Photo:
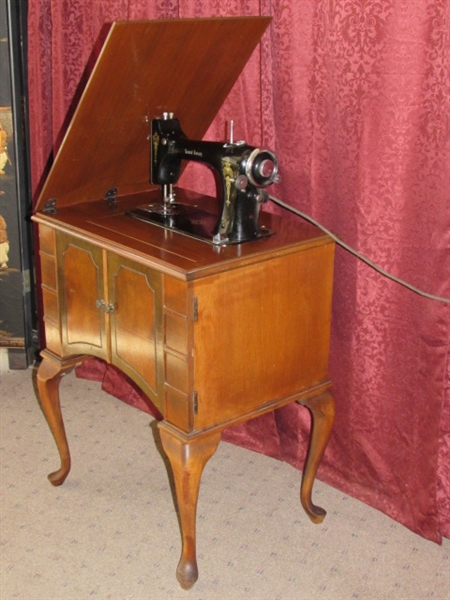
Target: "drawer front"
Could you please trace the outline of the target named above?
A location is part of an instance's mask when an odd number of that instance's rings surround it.
[[[61,343],[61,331],[59,313],[59,305],[57,289],[57,271],[55,231],[50,227],[41,224],[39,227],[39,250],[41,277],[43,312],[43,318],[45,329],[45,335],[46,347],[52,352],[56,354],[61,354],[62,350]]]
[[[165,404],[164,413],[166,419],[179,428],[186,432],[192,431],[194,415],[194,391],[192,383],[193,373],[193,338],[194,304],[192,294],[188,283],[164,275],[164,326]]]

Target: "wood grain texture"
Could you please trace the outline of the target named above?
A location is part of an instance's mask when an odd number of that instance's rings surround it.
[[[63,343],[55,364],[43,367],[40,391],[62,460],[62,467],[53,478],[54,483],[63,482],[71,463],[58,400],[58,360],[61,368],[78,353],[94,354],[117,366],[143,390],[163,415],[161,437],[173,468],[181,519],[183,549],[176,575],[184,588],[192,587],[198,576],[195,535],[195,514],[201,475],[206,462],[214,452],[223,429],[297,400],[312,411],[314,425],[301,493],[301,502],[311,521],[321,522],[326,512],[312,502],[313,482],[333,426],[334,406],[327,373],[330,330],[334,243],[311,226],[266,216],[275,233],[270,238],[240,245],[219,248],[151,224],[138,222],[127,216],[124,208],[99,202],[64,208],[53,215],[38,214],[35,219],[43,230],[54,229],[55,252],[46,270],[56,272],[55,297],[46,303],[50,321],[55,322],[55,305],[58,309],[59,336]],[[125,207],[137,198],[125,198]]]
[[[327,379],[330,322],[332,259],[333,247],[327,245],[267,260],[240,270],[233,270],[199,280],[195,284],[195,293],[198,298],[199,315],[195,330],[195,383],[199,398],[199,410],[194,425],[201,429],[212,422],[251,413],[254,409],[274,399],[281,399]]]
[[[189,281],[212,274],[259,262],[270,256],[279,256],[295,252],[301,247],[312,247],[332,242],[329,238],[311,225],[303,221],[284,218],[267,213],[261,213],[261,223],[273,231],[275,235],[248,243],[218,247],[163,228],[152,224],[142,222],[127,216],[126,212],[138,205],[160,201],[160,192],[148,191],[143,193],[120,197],[116,204],[110,205],[105,201],[93,202],[81,202],[73,206],[59,209],[56,215],[37,213],[33,216],[33,220],[44,225],[63,231],[69,231],[74,236],[100,244],[106,249],[120,254],[133,260],[150,266],[177,279]],[[211,212],[217,211],[217,203],[216,199],[182,189],[177,189],[177,197],[179,201],[188,204],[193,204]]]
[[[177,434],[176,430],[161,422],[159,429],[163,446],[171,464],[174,476],[182,531],[182,549],[181,556],[176,573],[178,581],[183,589],[190,589],[198,579],[198,569],[196,555],[196,513],[199,490],[202,473],[207,462],[215,452],[220,441],[221,433],[216,431],[189,440]]]
[[[49,481],[55,486],[61,485],[65,480],[70,472],[71,464],[71,458],[62,415],[59,394],[59,385],[62,377],[74,367],[83,357],[76,356],[68,360],[61,360],[58,356],[53,355],[50,351],[46,350],[42,352],[42,361],[38,368],[36,380],[42,409],[50,429],[54,437],[60,457],[61,463],[58,469],[48,475]]]
[[[301,495],[302,504],[310,518],[318,523],[326,513],[311,501],[313,481],[332,428],[334,412],[327,372],[330,328],[334,246],[330,239],[308,224],[263,213],[261,221],[274,235],[251,242],[219,247],[128,216],[129,209],[160,200],[160,191],[148,189],[148,120],[165,110],[175,112],[189,138],[201,138],[268,24],[266,18],[127,23],[114,25],[45,185],[34,218],[41,229],[46,330],[50,338],[38,376],[42,404],[61,456],[61,468],[50,477],[55,485],[63,482],[70,470],[70,457],[61,411],[58,387],[61,375],[85,355],[96,355],[120,369],[142,389],[162,414],[161,439],[173,469],[181,523],[182,551],[177,573],[180,584],[187,590],[198,578],[195,526],[198,494],[203,468],[218,446],[223,429],[297,400],[313,412],[315,425]],[[219,214],[216,200],[177,188],[177,200]],[[42,211],[47,198],[56,197],[56,213]],[[114,203],[102,199],[110,187],[120,188]]]
[[[114,23],[83,94],[37,203],[38,211],[50,198],[57,198],[59,206],[102,199],[108,190],[115,186],[123,194],[140,191],[149,188],[149,121],[167,111],[173,111],[180,120],[187,135],[195,140],[202,138],[270,22],[269,17],[141,21]]]
[[[107,301],[111,311],[108,315],[111,334],[111,363],[124,372],[141,387],[158,409],[162,411],[163,393],[163,366],[162,343],[163,329],[162,306],[162,283],[161,274],[156,271],[135,263],[113,253],[107,253],[108,274],[106,279],[107,289]]]

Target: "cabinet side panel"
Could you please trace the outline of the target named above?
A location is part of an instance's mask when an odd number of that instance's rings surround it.
[[[272,401],[292,396],[327,379],[331,308],[333,261],[333,244],[320,246],[206,278],[195,283],[195,293],[198,298],[198,321],[195,325],[195,388],[198,393],[198,413],[195,418],[195,429],[247,414]]]

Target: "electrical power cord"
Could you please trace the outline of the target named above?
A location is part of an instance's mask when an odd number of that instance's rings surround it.
[[[277,205],[293,213],[309,222],[317,227],[323,232],[330,237],[340,246],[352,254],[378,272],[382,275],[418,294],[429,299],[445,303],[450,304],[450,298],[442,297],[426,292],[391,274],[352,248],[344,242],[313,218],[308,215],[273,196],[269,195],[269,198]]]

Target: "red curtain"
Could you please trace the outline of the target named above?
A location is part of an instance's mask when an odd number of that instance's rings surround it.
[[[29,69],[32,169],[36,191],[52,153],[56,149],[105,34],[105,25],[118,19],[202,17],[263,14],[273,16],[272,24],[209,131],[208,138],[223,139],[226,120],[234,118],[236,138],[275,149],[281,166],[282,181],[272,193],[310,214],[386,270],[438,296],[450,297],[450,150],[448,116],[450,112],[450,0],[192,0],[72,0],[68,2],[29,0]],[[431,541],[440,541],[442,535],[450,537],[450,304],[422,297],[385,278],[345,251],[337,249],[330,368],[337,405],[336,426],[318,475],[322,480],[379,509]],[[292,405],[226,432],[224,438],[302,467],[309,433],[309,416],[303,407]],[[186,170],[184,186],[198,189],[198,177]]]

